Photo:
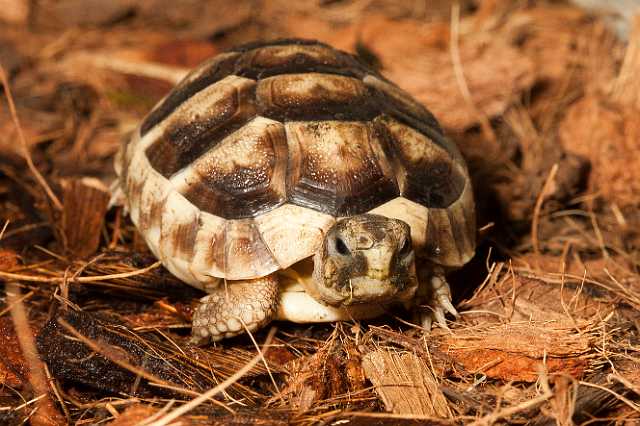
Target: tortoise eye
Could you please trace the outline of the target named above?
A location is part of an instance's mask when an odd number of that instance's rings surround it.
[[[335,248],[338,254],[343,255],[341,256],[346,256],[350,254],[350,251],[343,239],[339,237],[336,237],[335,244]]]

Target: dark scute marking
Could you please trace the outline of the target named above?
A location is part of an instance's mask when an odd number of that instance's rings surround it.
[[[167,98],[146,117],[141,126],[141,136],[143,136],[152,128],[167,117],[186,100],[205,88],[228,76],[233,74],[234,65],[238,55],[231,55],[227,57],[220,56],[218,61],[214,60],[209,69],[203,71],[199,77],[192,81],[188,81],[188,77],[183,80],[168,94]]]
[[[256,49],[248,51],[241,56],[236,63],[234,73],[236,75],[259,80],[277,75],[287,74],[308,73],[313,72],[340,75],[362,79],[365,75],[370,74],[371,70],[364,66],[353,56],[321,44],[282,44],[280,45],[269,45]]]
[[[128,180],[126,188],[126,194],[128,199],[130,203],[135,204],[139,204],[141,200],[141,196],[143,187],[145,182],[140,182],[128,176]]]
[[[453,169],[451,162],[434,162],[411,168],[407,176],[407,185],[403,194],[406,198],[424,205],[428,207],[441,208],[447,207],[456,200],[464,187],[465,179],[462,175]]]
[[[447,210],[443,209],[431,209],[429,212],[427,235],[427,243],[425,249],[425,253],[429,259],[438,264],[450,266],[460,266],[462,262],[460,254],[459,247],[456,242],[453,227]]]
[[[450,148],[445,139],[443,131],[434,115],[423,105],[397,86],[389,81],[378,78],[380,82],[376,84],[367,84],[380,107],[382,112],[394,118],[400,122],[416,129],[431,139],[437,144],[450,152]]]
[[[465,216],[464,221],[466,227],[465,231],[470,245],[470,250],[475,250],[477,233],[476,224],[476,213],[474,203],[472,198],[471,200],[471,205],[466,204],[464,211]]]
[[[464,220],[464,218],[456,218],[449,209],[447,211],[447,216],[449,221],[453,236],[453,243],[456,247],[458,253],[463,253],[467,250],[468,242],[468,238],[465,227],[464,228],[464,223],[460,223],[460,219]]]
[[[448,216],[458,249],[460,263],[467,260],[468,256],[473,255],[475,248],[475,239],[476,235],[475,222],[475,210],[472,205],[466,205],[463,210],[458,209],[454,210],[448,208],[447,212]]]
[[[165,201],[164,199],[148,199],[146,196],[143,202],[147,202],[150,204],[142,205],[140,206],[139,215],[139,221],[138,225],[141,231],[144,232],[150,228],[159,227],[161,223],[162,212]]]
[[[230,53],[222,54],[204,63],[195,70],[200,74],[197,78],[191,79],[187,77],[174,88],[163,102],[150,113],[142,123],[140,132],[142,137],[152,128],[166,118],[184,102],[198,92],[230,75],[235,75],[255,79],[260,79],[279,74],[318,72],[350,76],[361,78],[367,74],[374,75],[383,81],[387,81],[383,76],[363,63],[357,57],[333,48],[326,44],[312,40],[296,39],[281,39],[271,41],[250,43],[231,49]],[[285,49],[289,46],[299,47],[301,51],[281,61],[273,60],[269,61],[269,52],[274,53],[279,49]],[[326,50],[320,61],[310,51]],[[310,53],[304,53],[304,47],[309,47]]]
[[[213,270],[225,271],[225,256],[226,234],[226,226],[220,226],[215,234],[211,235],[208,243],[206,247],[205,260],[210,265]]]
[[[379,143],[368,123],[335,122],[308,122],[291,124],[290,149],[290,160],[287,187],[290,203],[336,216],[348,216],[364,213],[379,205],[396,197],[400,193],[394,177],[385,175],[379,161],[385,161],[375,155],[372,145]]]
[[[168,128],[160,138],[147,148],[146,153],[150,163],[157,171],[167,178],[190,163],[225,137],[238,129],[255,115],[254,101],[255,95],[255,86],[248,90],[235,89],[232,94],[221,99],[212,106],[213,111],[202,117],[188,121],[184,119],[177,119],[175,123]]]
[[[179,255],[186,258],[192,258],[197,233],[199,228],[199,220],[194,220],[190,222],[174,225],[172,228],[170,236],[172,244],[175,254]]]
[[[162,220],[162,214],[165,203],[164,199],[159,200],[155,200],[151,202],[148,208],[148,213],[150,226],[155,227],[160,227]]]
[[[401,184],[401,195],[411,200],[431,208],[446,208],[459,198],[467,178],[459,171],[459,167],[445,146],[436,143],[430,138],[421,133],[416,129],[394,121],[383,115],[373,120],[376,131],[384,142],[385,151],[394,164],[394,168]]]
[[[258,114],[279,121],[318,120],[370,120],[380,113],[378,106],[374,101],[369,89],[359,80],[348,77],[329,74],[309,73],[305,74],[289,74],[277,76],[262,80],[258,84],[256,91],[256,99]]]
[[[182,194],[197,207],[212,214],[229,219],[254,217],[283,204],[286,200],[284,189],[286,155],[286,137],[281,124],[272,124],[256,130],[248,127],[241,129],[214,149],[196,161],[193,166],[197,179]]]
[[[269,46],[295,45],[306,46],[311,46],[311,45],[327,47],[332,49],[331,46],[313,39],[293,38],[279,38],[281,39],[265,40],[260,40],[242,44],[229,49],[230,52],[244,52]]]
[[[285,199],[282,195],[272,190],[266,185],[259,187],[255,187],[249,192],[240,192],[233,194],[214,188],[210,182],[196,182],[183,195],[198,208],[221,217],[228,219],[234,219],[254,217],[271,210],[283,204]]]
[[[119,181],[119,185],[123,190],[127,195],[128,193],[127,188],[130,163],[131,165],[132,156],[129,154],[128,149],[123,149],[122,153],[120,169]]]
[[[325,43],[316,40],[297,38],[284,38],[267,41],[257,41],[238,46],[229,50],[231,52],[248,53],[266,48],[291,46],[302,47],[306,47],[326,50],[328,55],[334,55],[333,60],[323,64],[318,64],[318,66],[326,66],[324,70],[318,69],[318,72],[322,72],[356,76],[360,78],[367,74],[373,75],[382,80],[388,82],[388,80],[356,56],[341,50],[336,49]],[[312,72],[314,70],[302,68],[296,71],[296,68],[302,65],[297,65],[280,73]],[[248,67],[245,72],[249,72],[252,67]],[[243,70],[237,69],[236,71],[243,72]],[[265,72],[270,72],[266,68]]]

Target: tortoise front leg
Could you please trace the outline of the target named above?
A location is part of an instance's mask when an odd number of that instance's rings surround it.
[[[448,312],[457,318],[459,314],[451,302],[452,299],[449,285],[445,278],[444,271],[439,267],[435,267],[431,265],[418,266],[418,277],[419,285],[416,294],[416,302],[415,313],[417,322],[427,331],[431,330],[434,320],[441,328],[449,329],[446,323],[445,314]]]
[[[218,341],[222,339],[236,336],[243,333],[247,330],[254,331],[270,322],[277,311],[279,295],[279,282],[275,273],[265,277],[248,280],[228,281],[212,291],[202,299],[193,316],[192,343],[199,344],[204,344],[210,341]]]

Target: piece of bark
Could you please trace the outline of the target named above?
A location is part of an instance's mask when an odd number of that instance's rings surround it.
[[[470,372],[484,373],[487,377],[508,381],[535,382],[543,370],[550,374],[565,374],[578,378],[582,377],[588,366],[589,350],[593,342],[586,334],[581,335],[571,328],[555,328],[544,321],[538,322],[526,322],[484,326],[457,330],[452,334],[442,337],[439,350],[446,353]]]
[[[99,180],[85,177],[80,179],[72,179],[63,181],[63,200],[64,208],[61,220],[61,239],[66,250],[76,256],[81,258],[91,255],[97,250],[100,239],[100,233],[110,197],[109,191]]]
[[[51,319],[44,325],[37,338],[38,350],[53,376],[62,382],[80,384],[100,391],[146,397],[153,395],[161,395],[170,397],[185,396],[179,392],[149,384],[149,380],[138,375],[143,373],[155,377],[154,381],[165,382],[176,388],[187,388],[197,392],[203,392],[229,377],[245,364],[253,356],[253,352],[236,348],[223,349],[217,348],[207,350],[186,345],[177,353],[174,346],[148,340],[136,334],[122,322],[112,322],[105,312],[101,313],[102,320],[83,311],[70,311]],[[225,391],[232,398],[243,398],[248,402],[260,395],[250,387],[237,381]],[[95,346],[98,350],[88,346],[86,342],[75,338],[70,338],[71,334],[62,324],[60,320],[64,320]],[[267,374],[263,364],[259,364],[246,374],[250,377]],[[271,372],[279,373],[277,366],[270,365]],[[113,300],[114,309],[117,302]]]
[[[430,369],[423,360],[414,354],[407,352],[401,353],[384,349],[380,349],[364,355],[362,364],[367,378],[371,381],[382,400],[387,410],[396,414],[427,416],[431,417],[448,418],[452,417],[446,398],[439,388],[438,382]]]

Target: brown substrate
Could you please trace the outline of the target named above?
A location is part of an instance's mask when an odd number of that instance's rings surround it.
[[[592,422],[627,424],[640,421],[640,127],[639,123],[640,22],[627,45],[615,38],[602,21],[562,1],[461,0],[459,10],[446,1],[268,1],[47,1],[9,0],[0,12],[0,62],[8,79],[18,116],[13,116],[4,87],[0,116],[0,424],[113,424],[170,424],[177,415],[183,424],[487,424],[568,425]],[[286,36],[316,38],[358,54],[429,107],[466,156],[475,183],[480,241],[476,259],[451,275],[454,297],[462,316],[446,331],[438,328],[425,337],[402,311],[371,322],[310,325],[278,324],[254,334],[201,348],[189,345],[189,319],[200,292],[177,281],[157,263],[122,210],[108,207],[113,155],[148,110],[196,63],[239,42]],[[34,167],[25,161],[26,146]]]

